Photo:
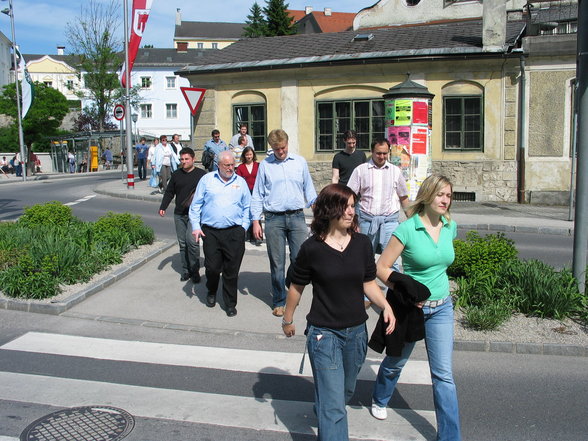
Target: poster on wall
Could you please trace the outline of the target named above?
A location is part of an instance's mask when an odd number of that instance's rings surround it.
[[[385,113],[386,125],[392,125],[392,127],[395,123],[395,105],[394,101],[386,101],[385,108]]]
[[[412,103],[413,103],[411,99],[400,99],[395,101],[395,108],[394,110],[395,114],[394,123],[396,126],[407,125],[411,125],[412,115]]]
[[[427,153],[428,127],[412,127],[412,153],[420,155],[426,155]]]
[[[428,101],[413,101],[413,111],[412,124],[428,124]]]

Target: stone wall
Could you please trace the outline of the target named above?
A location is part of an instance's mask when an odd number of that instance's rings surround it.
[[[490,201],[513,202],[517,202],[517,165],[515,161],[497,161],[488,160],[484,161],[433,161],[433,171],[446,175],[453,183],[455,192],[474,192],[476,196],[476,201],[481,202]]]
[[[331,183],[332,173],[332,163],[323,161],[324,162],[308,162],[309,170],[312,177],[315,188],[318,194],[322,188]]]

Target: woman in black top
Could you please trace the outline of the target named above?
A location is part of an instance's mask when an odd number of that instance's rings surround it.
[[[366,236],[355,232],[357,228],[357,218],[355,214],[355,204],[357,197],[353,191],[341,184],[330,184],[323,189],[316,200],[311,228],[313,235],[303,243],[294,264],[289,269],[290,284],[282,324],[284,334],[289,337],[295,334],[293,316],[305,285],[313,283],[313,300],[307,319],[307,346],[315,383],[315,410],[318,420],[318,441],[348,441],[348,426],[345,406],[354,393],[356,379],[365,359],[367,347],[367,336],[365,323],[368,317],[364,305],[364,293],[373,303],[382,308],[387,327],[386,332],[391,334],[395,324],[393,313],[375,279],[376,270],[371,243]]]

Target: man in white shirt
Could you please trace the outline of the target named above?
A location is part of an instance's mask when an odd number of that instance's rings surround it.
[[[231,139],[229,145],[230,148],[233,149],[239,146],[239,137],[244,136],[247,138],[247,142],[246,146],[248,146],[254,148],[253,142],[251,136],[246,132],[248,132],[248,128],[247,124],[243,123],[240,126],[239,133],[235,134]]]

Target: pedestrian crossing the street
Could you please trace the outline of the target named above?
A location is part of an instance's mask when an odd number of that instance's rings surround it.
[[[0,366],[0,400],[24,402],[59,407],[89,406],[98,404],[124,409],[136,417],[151,418],[268,431],[311,434],[316,432],[316,421],[312,408],[312,372],[306,356],[303,375],[298,373],[302,355],[297,353],[209,347],[85,337],[47,333],[29,332],[0,347],[0,354],[20,357],[20,368]],[[367,407],[352,403],[348,408],[350,438],[375,440],[426,440],[434,433],[435,417],[432,409],[420,410],[403,408],[389,409],[387,421],[378,421],[371,416]],[[431,385],[427,361],[410,360],[404,370],[398,384],[416,388]],[[372,382],[375,377],[380,358],[367,358],[358,381]],[[71,370],[56,367],[62,360]],[[27,363],[34,363],[34,368],[27,369]],[[174,381],[176,375],[182,382]]]

